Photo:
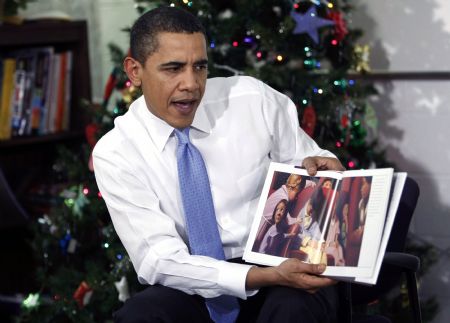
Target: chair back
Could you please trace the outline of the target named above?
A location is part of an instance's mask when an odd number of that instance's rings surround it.
[[[396,215],[391,233],[386,250],[388,252],[400,252],[404,251],[407,236],[414,211],[415,210],[420,193],[419,187],[416,181],[410,177],[407,177],[402,193],[400,201]]]
[[[8,229],[14,227],[20,226],[26,224],[28,219],[28,215],[17,200],[15,195],[12,191],[4,175],[2,170],[0,168],[0,229]]]
[[[386,252],[400,252],[404,251],[405,245],[410,223],[419,197],[420,192],[419,187],[416,181],[410,177],[407,177],[405,183],[391,233],[386,250]],[[365,304],[374,301],[384,294],[390,291],[399,282],[402,271],[395,267],[383,264],[379,274],[377,284],[372,286],[368,286],[355,284],[351,286],[352,301],[354,305],[359,304]]]

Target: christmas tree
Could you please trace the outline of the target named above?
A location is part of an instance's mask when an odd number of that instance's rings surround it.
[[[348,23],[352,13],[351,1],[310,0],[306,1],[274,0],[235,1],[215,0],[179,0],[167,1],[135,0],[135,6],[140,13],[161,5],[179,6],[190,11],[201,19],[208,32],[209,76],[252,75],[291,97],[298,108],[298,118],[303,129],[323,147],[335,153],[348,169],[388,166],[383,153],[377,146],[376,138],[377,118],[368,98],[376,93],[373,85],[361,76],[370,71],[368,59],[369,51],[367,45],[357,43],[363,32],[349,28]],[[37,280],[42,288],[30,295],[24,300],[21,321],[56,322],[103,322],[110,319],[113,312],[131,295],[140,289],[132,265],[115,232],[103,201],[95,183],[90,154],[97,140],[112,127],[114,118],[125,113],[131,102],[140,95],[139,89],[133,87],[122,71],[122,62],[125,55],[118,47],[111,45],[112,58],[115,66],[106,84],[103,103],[98,105],[87,103],[86,107],[92,115],[92,123],[86,126],[86,143],[81,149],[71,150],[61,148],[60,158],[54,163],[52,206],[47,214],[41,216],[35,226],[35,238],[32,243],[38,262]]]

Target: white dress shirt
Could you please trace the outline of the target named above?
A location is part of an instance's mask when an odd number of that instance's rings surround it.
[[[174,128],[148,111],[144,98],[140,97],[130,107],[128,112],[115,120],[115,127],[98,141],[93,153],[94,167],[97,183],[107,206],[115,228],[130,257],[141,284],[160,284],[205,297],[213,297],[223,294],[233,295],[244,299],[256,291],[246,291],[245,286],[246,275],[251,266],[226,262],[203,256],[190,255],[187,246],[187,236],[178,181],[176,152],[177,142],[173,132]],[[228,259],[242,256],[270,161],[299,165],[306,156],[333,156],[321,148],[299,128],[296,107],[289,98],[254,78],[241,76],[225,78],[208,79],[205,93],[196,113],[190,133],[191,141],[200,151],[205,161],[210,181],[217,220],[226,258]]]

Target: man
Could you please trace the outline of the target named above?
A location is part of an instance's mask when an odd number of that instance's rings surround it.
[[[180,145],[179,132],[188,129],[191,143],[200,151],[207,169],[221,243],[226,259],[241,258],[269,163],[273,161],[302,165],[313,175],[318,169],[342,169],[341,163],[329,153],[320,149],[298,126],[297,115],[294,104],[286,97],[261,82],[249,77],[220,78],[207,80],[207,66],[206,39],[204,29],[195,17],[180,9],[163,7],[148,12],[138,19],[131,30],[131,56],[125,59],[124,68],[132,83],[142,88],[143,96],[136,100],[125,115],[116,119],[114,128],[97,143],[93,154],[95,175],[115,228],[132,261],[140,282],[150,286],[130,299],[114,317],[119,322],[211,322],[209,300],[225,294],[240,299],[241,309],[237,321],[248,322],[250,317],[258,317],[259,321],[288,322],[287,317],[298,319],[298,312],[306,322],[331,321],[334,311],[333,288],[323,288],[334,284],[333,280],[318,276],[325,269],[321,266],[305,264],[295,259],[289,259],[279,266],[265,268],[191,254],[186,223],[184,197],[177,173],[177,144]],[[264,305],[254,310],[253,304],[264,297]]]

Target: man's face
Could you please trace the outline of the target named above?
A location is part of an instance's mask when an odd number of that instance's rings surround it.
[[[196,111],[204,93],[207,76],[207,57],[205,36],[201,33],[195,33],[191,34],[162,32],[158,36],[158,49],[146,59],[145,66],[141,66],[140,75],[142,89],[149,111],[175,128],[181,129],[191,125]]]

